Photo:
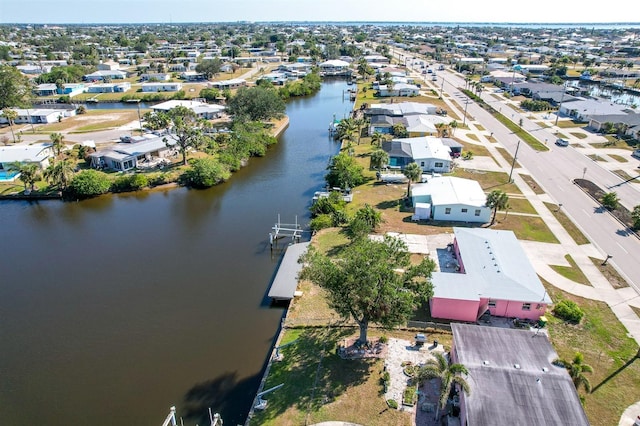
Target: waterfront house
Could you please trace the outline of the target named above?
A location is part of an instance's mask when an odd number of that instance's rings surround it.
[[[322,62],[319,66],[321,75],[328,76],[338,76],[349,75],[351,72],[349,68],[350,63],[345,61],[339,60],[327,60],[329,61]]]
[[[525,424],[529,426],[563,425],[588,426],[589,423],[572,380],[565,368],[552,362],[558,357],[545,332],[453,323],[452,328],[453,340],[450,354],[452,363],[459,363],[465,366],[469,373],[464,377],[471,389],[468,394],[459,390],[453,400],[453,405],[458,408],[460,424],[473,425],[508,425]]]
[[[119,83],[99,83],[91,85],[87,88],[87,93],[122,93],[127,91],[131,88],[131,84],[128,82],[123,82]]]
[[[221,90],[230,89],[237,89],[243,87],[247,85],[246,79],[237,78],[233,78],[235,79],[231,79],[219,81],[215,81],[207,84],[210,86]]]
[[[486,196],[479,183],[473,180],[449,176],[428,178],[425,183],[417,183],[411,186],[411,197],[415,212],[413,218],[415,220],[427,220],[450,221],[478,223],[489,223],[492,211],[486,204]]]
[[[415,162],[422,168],[423,172],[445,173],[451,171],[451,149],[443,143],[441,139],[431,136],[414,138],[394,139],[383,143],[382,148],[389,156],[389,166],[402,169],[411,162]]]
[[[99,70],[92,73],[83,76],[83,81],[103,81],[105,78],[113,80],[116,79],[124,79],[127,77],[127,73],[123,71],[117,70]]]
[[[36,86],[35,90],[34,88],[34,93],[38,96],[53,96],[57,94],[57,85],[52,83],[44,83]]]
[[[11,168],[13,164],[25,164],[30,163],[37,164],[40,169],[46,169],[49,165],[49,160],[53,155],[52,143],[36,143],[31,145],[20,145],[0,146],[0,171],[5,171],[5,172]]]
[[[419,87],[413,84],[402,83],[398,83],[391,86],[381,85],[379,87],[378,93],[380,97],[392,97],[390,96],[404,97],[417,96],[419,93]]]
[[[537,320],[543,315],[551,300],[520,244],[512,231],[481,228],[465,228],[453,227],[454,241],[450,248],[456,264],[453,272],[439,271],[432,274],[434,293],[430,301],[430,312],[433,317],[451,320],[474,322],[488,310],[492,316]]]
[[[176,92],[182,89],[182,84],[177,82],[150,82],[141,84],[142,92]]]
[[[126,171],[138,168],[144,168],[148,165],[161,165],[168,161],[163,161],[177,154],[175,147],[176,140],[172,135],[164,136],[146,135],[141,139],[136,139],[136,142],[130,143],[120,143],[113,147],[97,151],[89,155],[91,159],[91,167],[102,169],[107,169],[119,171]]]
[[[178,106],[181,106],[190,109],[201,119],[213,119],[220,118],[225,110],[225,106],[214,104],[208,104],[204,102],[193,100],[170,100],[151,107],[153,111],[157,112],[159,111],[166,112]]]

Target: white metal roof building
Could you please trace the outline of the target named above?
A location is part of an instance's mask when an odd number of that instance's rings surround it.
[[[478,317],[488,310],[492,315],[519,318],[538,319],[544,312],[551,300],[524,251],[512,231],[477,228],[461,228],[457,227],[453,229],[455,237],[454,248],[455,257],[459,267],[459,273],[443,272],[433,272],[434,295],[431,301],[431,313],[433,317],[470,321],[476,321]]]
[[[424,217],[424,209],[420,216],[414,219],[430,219],[444,221],[452,221],[486,223],[490,220],[491,209],[486,206],[486,195],[477,181],[455,177],[446,176],[429,178],[426,183],[420,183],[412,185],[411,194],[414,207],[425,209],[425,204],[429,205],[429,217]]]

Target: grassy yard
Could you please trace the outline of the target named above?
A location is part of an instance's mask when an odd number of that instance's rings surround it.
[[[545,193],[544,191],[530,175],[520,174],[520,176],[534,192],[534,193],[539,195]]]
[[[521,194],[521,192],[514,183],[508,183],[508,174],[503,172],[481,171],[470,169],[466,169],[459,167],[455,169],[452,175],[458,177],[476,180],[485,191],[491,191],[495,189],[498,189],[510,194]]]
[[[509,211],[514,212],[530,214],[537,214],[536,210],[528,200],[524,198],[520,198],[510,197],[509,200]]]
[[[586,237],[579,229],[559,207],[558,205],[552,203],[544,202],[545,206],[551,211],[554,216],[577,244],[580,245],[591,243]]]
[[[584,362],[593,367],[595,373],[587,374],[593,388],[593,393],[585,395],[585,410],[591,424],[595,426],[617,425],[622,412],[630,405],[638,400],[637,390],[640,383],[640,359],[634,357],[638,352],[638,347],[634,340],[627,336],[626,330],[605,303],[581,298],[562,291],[541,279],[555,304],[561,300],[573,300],[585,311],[585,316],[579,325],[565,323],[551,315],[546,315],[549,319],[548,327],[551,340],[556,350],[561,358],[570,359],[579,351],[585,356]]]
[[[472,152],[474,156],[486,156],[491,157],[491,154],[487,148],[482,145],[478,144],[474,144],[458,140],[455,140],[463,145],[462,151],[463,153],[468,152]]]
[[[558,120],[557,126],[562,129],[585,127],[589,124],[587,123],[581,123],[571,120]]]
[[[561,275],[570,280],[578,283],[591,286],[591,284],[587,278],[571,256],[568,253],[564,258],[569,262],[570,266],[554,265],[550,265],[550,267]]]
[[[606,163],[606,160],[602,157],[596,154],[588,154],[587,157],[594,161],[605,161]]]
[[[509,164],[513,164],[514,159],[512,155],[504,148],[502,147],[495,147],[498,151]],[[520,164],[516,161],[515,166],[519,168]]]
[[[607,154],[609,157],[621,163],[625,163],[629,162],[629,159],[616,154]]]
[[[496,222],[492,227],[493,229],[508,230],[512,230],[518,239],[542,242],[555,243],[560,243],[541,218],[537,217],[509,215],[505,219],[503,214],[499,213],[496,217]]]
[[[610,263],[603,265],[605,259],[599,259],[590,257],[590,259],[594,265],[598,267],[598,268],[610,284],[616,289],[622,288],[629,287],[628,283],[617,271]]]
[[[52,123],[41,126],[37,129],[38,133],[45,133],[66,131],[77,132],[85,132],[103,130],[121,126],[138,120],[138,112],[135,108],[125,110],[90,110],[83,114],[68,118],[58,123]],[[141,115],[149,110],[140,110]]]

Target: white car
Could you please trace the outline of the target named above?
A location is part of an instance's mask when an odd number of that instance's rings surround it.
[[[569,142],[566,139],[558,138],[555,143],[556,145],[564,147],[569,146]]]

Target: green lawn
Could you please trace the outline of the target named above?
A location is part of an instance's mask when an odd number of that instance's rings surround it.
[[[512,230],[518,239],[542,242],[555,243],[560,243],[541,218],[537,217],[510,215],[505,219],[503,214],[499,213],[496,217],[496,222],[492,227],[493,229]]]
[[[550,267],[561,275],[568,279],[578,283],[591,286],[591,284],[587,278],[571,256],[568,253],[564,258],[569,262],[570,266],[554,265],[550,265]]]
[[[464,164],[461,160],[460,167],[456,168],[452,175],[458,177],[475,180],[479,183],[483,190],[490,191],[497,189],[501,190],[507,193],[516,194],[521,194],[521,192],[514,183],[508,183],[508,174],[503,172],[481,171],[470,169],[463,169]]]
[[[619,155],[615,154],[607,154],[609,157],[619,162],[623,163],[627,163],[629,160],[627,157],[623,157]]]
[[[579,229],[569,218],[562,210],[558,205],[552,203],[544,202],[545,206],[550,210],[555,217],[569,234],[576,243],[580,245],[591,243],[586,237]]]
[[[539,185],[530,175],[520,174],[520,176],[534,192],[536,194],[541,195],[539,194],[544,194],[544,191]]]
[[[565,323],[551,315],[546,315],[549,319],[548,328],[552,343],[561,358],[572,359],[576,352],[581,352],[585,358],[584,362],[594,368],[594,373],[587,375],[594,389],[592,393],[585,395],[585,410],[591,424],[595,426],[604,426],[617,425],[623,411],[630,405],[637,402],[640,383],[640,359],[634,357],[638,352],[638,346],[634,340],[627,336],[627,331],[605,303],[581,298],[562,291],[542,279],[550,296],[555,303],[565,299],[575,301],[585,312],[585,316],[579,325]]]

